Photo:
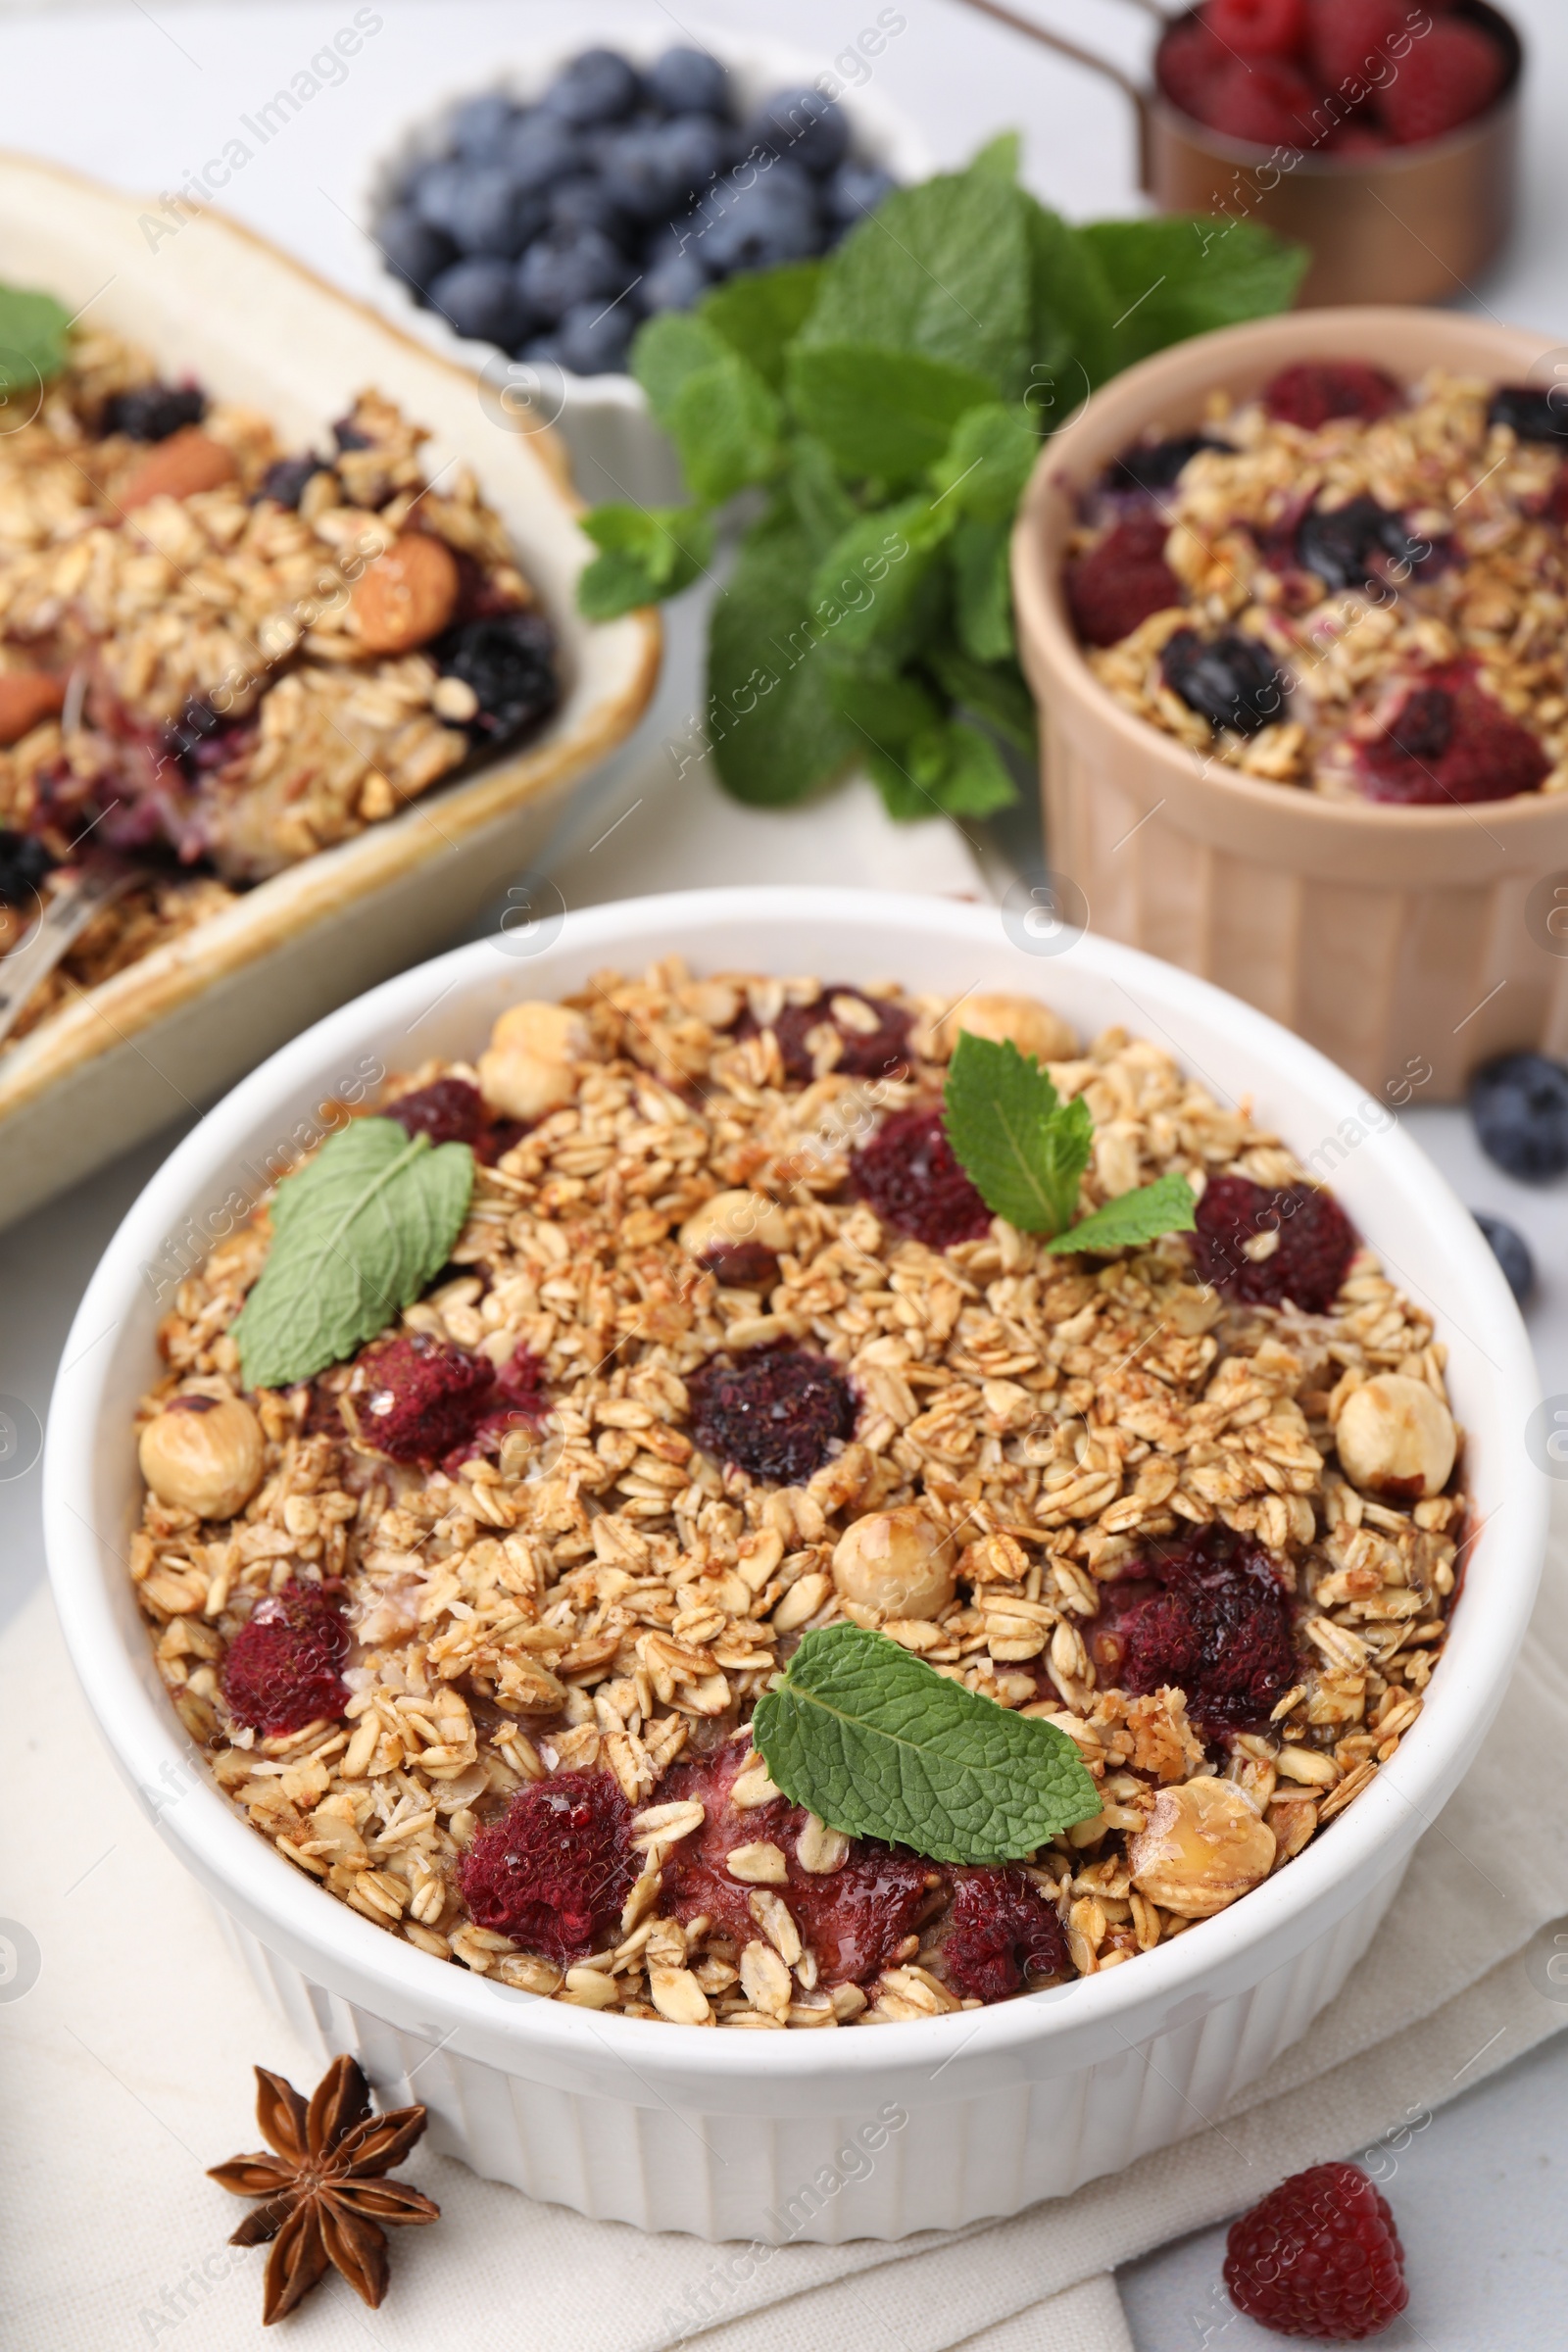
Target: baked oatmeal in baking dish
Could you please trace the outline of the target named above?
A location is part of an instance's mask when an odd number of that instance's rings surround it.
[[[1068,609],[1094,673],[1122,706],[1190,748],[1256,778],[1338,797],[1407,806],[1448,806],[1561,791],[1568,781],[1568,411],[1560,389],[1494,383],[1435,369],[1411,386],[1351,360],[1293,364],[1247,402],[1212,394],[1201,429],[1129,447],[1088,494],[1064,579]]]
[[[426,475],[422,429],[371,389],[331,429],[330,448],[286,448],[264,415],[211,398],[195,381],[161,382],[148,359],[116,335],[80,329],[59,343],[60,366],[38,391],[13,390],[0,433],[0,954],[15,946],[84,860],[120,860],[138,869],[28,1000],[14,1033],[230,904],[238,891],[391,816],[473,760],[535,731],[559,700],[554,638],[500,522],[465,466]]]
[[[672,958],[634,980],[607,971],[567,1002],[512,1006],[475,1063],[431,1062],[387,1083],[378,1107],[328,1105],[328,1136],[253,1209],[236,1195],[159,1330],[166,1370],[139,1416],[146,1501],[130,1568],[173,1704],[232,1802],[286,1859],[387,1933],[508,1985],[627,2016],[764,2031],[911,2020],[991,2002],[1127,1963],[1244,1896],[1326,1831],[1389,1759],[1420,1712],[1455,1591],[1466,1516],[1441,1341],[1276,1134],[1212,1098],[1157,1046],[1115,1029],[1084,1044],[1042,1003],[689,970]]]

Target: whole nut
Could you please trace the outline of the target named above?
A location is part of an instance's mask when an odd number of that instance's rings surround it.
[[[213,1521],[232,1518],[252,1496],[261,1482],[264,1465],[264,1439],[260,1423],[253,1409],[239,1397],[220,1399],[195,1396],[179,1398],[146,1425],[139,1441],[139,1460],[143,1478],[160,1500]]]
[[[750,1244],[776,1254],[790,1249],[791,1240],[787,1219],[776,1201],[762,1194],[745,1189],[721,1192],[696,1209],[678,1229],[680,1246],[698,1259],[713,1251],[732,1251]]]
[[[1001,993],[968,996],[938,1021],[933,1032],[940,1057],[951,1055],[962,1031],[989,1042],[1011,1042],[1022,1054],[1032,1055],[1042,1063],[1075,1058],[1078,1051],[1077,1038],[1064,1021],[1048,1006],[1031,998]]]
[[[181,428],[155,447],[134,466],[120,490],[118,502],[122,512],[134,510],[161,496],[181,499],[220,487],[238,478],[239,467],[231,450],[193,425]]]
[[[477,1068],[481,1092],[486,1101],[510,1117],[530,1121],[573,1100],[579,1075],[574,1063],[588,1053],[590,1040],[586,1023],[570,1007],[540,1001],[528,1001],[510,1007],[495,1023],[489,1048],[479,1057]]]
[[[59,712],[64,706],[66,679],[38,670],[22,670],[0,674],[0,746],[10,747],[45,718]]]
[[[1336,1424],[1336,1444],[1341,1466],[1352,1485],[1396,1500],[1413,1500],[1441,1493],[1452,1469],[1456,1451],[1456,1430],[1451,1414],[1424,1381],[1398,1374],[1381,1374],[1350,1393]]]
[[[1159,1790],[1145,1828],[1132,1837],[1128,1849],[1133,1883],[1146,1897],[1181,1917],[1197,1920],[1216,1913],[1262,1881],[1275,1863],[1276,1838],[1245,1791],[1232,1782],[1210,1776]]]
[[[896,1618],[934,1619],[955,1595],[956,1580],[952,1540],[916,1506],[908,1505],[867,1515],[855,1522],[839,1540],[832,1561],[833,1582],[843,1599]]]
[[[398,655],[423,645],[449,625],[458,601],[460,584],[457,561],[443,542],[425,533],[406,531],[365,571],[355,586],[350,605],[351,623],[365,651],[374,655]]]

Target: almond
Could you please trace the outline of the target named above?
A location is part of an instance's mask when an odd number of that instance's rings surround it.
[[[355,588],[351,602],[352,624],[366,652],[380,655],[400,655],[423,644],[446,628],[456,608],[460,586],[457,563],[444,543],[424,533],[407,532],[365,571]]]
[[[220,487],[238,478],[238,465],[231,451],[194,425],[180,429],[151,449],[127,476],[118,496],[122,511],[132,511],[163,495],[180,499]]]
[[[22,670],[0,675],[0,746],[9,746],[17,742],[44,718],[62,710],[65,695],[65,678],[35,670]]]

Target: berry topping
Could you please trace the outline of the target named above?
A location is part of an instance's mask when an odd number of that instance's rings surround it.
[[[350,1695],[340,1673],[350,1654],[351,1640],[334,1593],[319,1586],[290,1582],[277,1593],[263,1597],[229,1644],[222,1671],[222,1694],[234,1719],[266,1739],[290,1734],[318,1719],[340,1717]]]
[[[1065,1937],[1056,1912],[1020,1869],[973,1867],[952,1871],[953,1900],[942,1937],[941,1952],[949,1982],[959,1995],[991,2003],[1007,1997],[1021,1989],[1026,1977],[1070,1977],[1072,1973]]]
[[[465,621],[429,649],[440,670],[468,684],[477,701],[476,712],[466,723],[472,741],[497,748],[541,722],[556,707],[560,691],[555,666],[555,638],[547,622],[534,612],[520,612]]]
[[[139,442],[156,443],[167,439],[182,428],[200,423],[207,411],[206,395],[196,387],[177,388],[155,382],[113,396],[106,405],[102,423],[106,433],[120,433]]]
[[[787,1349],[768,1349],[743,1355],[736,1363],[710,1362],[688,1380],[695,1437],[705,1449],[765,1484],[790,1486],[805,1483],[828,1457],[834,1442],[849,1439],[854,1429],[855,1405],[848,1384],[837,1368],[822,1357]]]
[[[1172,487],[1193,457],[1205,450],[1227,450],[1232,446],[1207,434],[1196,433],[1153,442],[1134,444],[1113,463],[1106,472],[1106,487],[1112,490],[1153,492]]]
[[[1204,94],[1205,122],[1230,137],[1263,146],[1298,149],[1309,144],[1315,132],[1311,115],[1316,101],[1312,85],[1293,62],[1266,57],[1249,58],[1232,56],[1209,84]]]
[[[1307,0],[1208,0],[1204,18],[1216,38],[1242,58],[1277,58],[1293,56],[1304,45],[1308,29]]]
[[[906,1043],[913,1016],[895,1004],[869,998],[848,984],[829,984],[808,1004],[786,1004],[772,1024],[786,1075],[797,1084],[808,1084],[816,1074],[812,1033],[825,1028],[836,1031],[839,1045],[833,1069],[851,1076],[875,1077],[892,1075],[906,1061]],[[748,1009],[737,1023],[735,1033],[739,1040],[758,1033],[758,1024]]]
[[[1538,738],[1461,671],[1453,668],[1410,690],[1385,733],[1360,749],[1358,765],[1363,789],[1370,799],[1404,805],[1435,805],[1495,801],[1538,789],[1550,769],[1550,761]]]
[[[1490,106],[1502,86],[1507,63],[1499,44],[1477,25],[1452,17],[1438,17],[1400,62],[1397,71],[1380,90],[1378,102],[1383,123],[1396,143],[1409,145],[1437,138],[1472,120]]]
[[[1518,1052],[1494,1058],[1476,1072],[1470,1084],[1470,1107],[1478,1140],[1488,1155],[1508,1173],[1527,1182],[1546,1181],[1568,1171],[1568,1067],[1536,1052]]]
[[[1168,525],[1157,513],[1130,515],[1066,567],[1065,592],[1079,637],[1093,646],[1108,646],[1119,641],[1152,614],[1181,603],[1181,584],[1163,558]]]
[[[363,1440],[396,1461],[433,1463],[468,1441],[491,1401],[496,1376],[490,1361],[417,1331],[376,1341],[360,1354],[347,1391]]]
[[[223,767],[253,731],[249,722],[235,723],[221,716],[204,700],[192,697],[185,702],[178,718],[166,729],[165,742],[168,753],[190,781]]]
[[[290,511],[297,511],[307,483],[318,472],[325,470],[322,461],[310,452],[300,456],[275,461],[264,473],[257,495],[258,499],[266,498]]]
[[[1301,362],[1287,368],[1267,382],[1260,397],[1269,417],[1314,432],[1334,417],[1350,416],[1365,422],[1376,420],[1402,404],[1403,394],[1394,379],[1379,368],[1353,362]]]
[[[1200,1280],[1247,1303],[1278,1305],[1288,1299],[1304,1312],[1327,1312],[1337,1295],[1356,1246],[1354,1230],[1330,1192],[1305,1182],[1273,1191],[1237,1174],[1211,1177],[1198,1205],[1191,1247]],[[1277,1234],[1273,1249],[1255,1255],[1246,1247]]]
[[[1474,1211],[1475,1220],[1490,1246],[1516,1300],[1523,1304],[1535,1286],[1536,1270],[1533,1254],[1526,1240],[1511,1224],[1486,1212]]]
[[[518,1790],[503,1820],[479,1832],[457,1868],[460,1889],[477,1926],[509,1936],[526,1950],[564,1964],[618,1937],[622,1905],[639,1870],[630,1839],[630,1810],[614,1779],[606,1772],[566,1771]]]
[[[1141,1696],[1174,1685],[1186,1693],[1190,1717],[1207,1740],[1258,1728],[1297,1679],[1288,1595],[1263,1547],[1215,1524],[1170,1546],[1157,1546],[1137,1572],[1153,1577],[1163,1589],[1133,1604],[1094,1636],[1095,1656],[1106,1679]]]
[[[1487,411],[1489,424],[1509,426],[1519,441],[1534,442],[1568,439],[1568,400],[1560,384],[1544,389],[1524,385],[1500,386],[1494,394]]]
[[[380,1114],[403,1126],[411,1137],[425,1134],[434,1146],[456,1141],[475,1146],[486,1123],[484,1103],[477,1088],[460,1078],[444,1078],[407,1094],[385,1106]]]
[[[1314,506],[1302,516],[1296,535],[1296,559],[1302,567],[1316,574],[1330,590],[1368,589],[1386,577],[1390,562],[1415,567],[1424,556],[1428,543],[1412,537],[1401,515],[1383,507],[1369,495],[1359,494],[1341,506],[1328,511]]]
[[[881,1220],[935,1250],[947,1250],[959,1243],[983,1238],[990,1231],[990,1212],[954,1152],[938,1109],[911,1108],[891,1114],[862,1149],[852,1153],[848,1167],[851,1190],[870,1204]]]
[[[1274,657],[1259,641],[1230,632],[1207,642],[1191,629],[1181,629],[1167,643],[1161,658],[1161,675],[1166,685],[1190,707],[1218,726],[1250,737],[1282,718],[1291,684]]]
[[[1359,2341],[1380,2332],[1406,2308],[1408,2294],[1403,2272],[1403,2252],[1390,2206],[1364,2172],[1349,2163],[1333,2161],[1291,2177],[1231,2227],[1224,2269],[1225,2283],[1238,2310],[1279,2334],[1323,2341]]]
[[[57,863],[41,841],[10,828],[0,827],[0,906],[19,907],[30,906],[35,892]]]

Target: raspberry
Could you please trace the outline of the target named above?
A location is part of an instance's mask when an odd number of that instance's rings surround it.
[[[1295,56],[1304,45],[1308,28],[1307,0],[1209,0],[1204,12],[1205,22],[1221,44],[1241,57],[1251,58],[1285,58]]]
[[[864,1147],[851,1155],[849,1166],[850,1189],[872,1205],[881,1221],[938,1250],[988,1235],[991,1214],[959,1163],[945,1133],[940,1110],[914,1108],[891,1114]]]
[[[1315,93],[1299,69],[1287,61],[1261,57],[1249,59],[1239,56],[1231,59],[1208,86],[1206,121],[1211,126],[1236,139],[1262,146],[1298,150],[1310,143]]]
[[[527,1950],[563,1964],[617,1937],[622,1905],[639,1870],[630,1842],[630,1809],[612,1775],[597,1770],[563,1772],[517,1791],[504,1819],[477,1834],[458,1867],[459,1887],[477,1926],[509,1936]]]
[[[320,1718],[339,1718],[350,1696],[340,1672],[350,1653],[351,1637],[337,1604],[337,1591],[291,1581],[280,1592],[262,1598],[228,1646],[222,1672],[222,1693],[233,1719],[263,1737],[288,1735]]]
[[[1121,1689],[1147,1696],[1171,1684],[1185,1690],[1192,1722],[1210,1740],[1266,1724],[1274,1705],[1296,1680],[1288,1596],[1262,1548],[1219,1526],[1207,1527],[1175,1546],[1157,1547],[1140,1569],[1165,1588],[1132,1606],[1094,1640],[1097,1659]]]
[[[409,1135],[427,1134],[433,1145],[456,1141],[468,1144],[482,1164],[491,1164],[525,1132],[520,1122],[493,1117],[477,1089],[464,1079],[444,1078],[403,1096],[383,1108],[380,1114],[404,1126]]]
[[[1020,1869],[974,1867],[950,1872],[953,1900],[942,1937],[941,1954],[949,1981],[957,1994],[990,2003],[1011,1996],[1021,1988],[1026,1975],[1069,1978],[1072,1973],[1065,1937],[1056,1912]]]
[[[1156,512],[1129,516],[1066,567],[1065,590],[1075,626],[1085,643],[1102,647],[1116,643],[1153,613],[1181,604],[1181,585],[1163,558],[1168,525]]]
[[[1405,25],[1404,0],[1315,0],[1311,23],[1310,57],[1320,81],[1330,90],[1348,94],[1369,83],[1370,72],[1382,62],[1385,71],[1391,59],[1390,42]]]
[[[1242,2312],[1279,2334],[1324,2341],[1358,2341],[1380,2332],[1406,2308],[1408,2292],[1403,2274],[1403,2251],[1390,2206],[1364,2172],[1348,2162],[1320,2164],[1289,2178],[1230,2228],[1223,2277],[1233,2301]]]
[[[1227,53],[1201,19],[1192,18],[1177,24],[1161,40],[1156,57],[1156,75],[1159,88],[1170,102],[1198,121],[1208,122],[1209,88],[1228,61]]]
[[[1305,1183],[1273,1191],[1235,1175],[1211,1178],[1196,1210],[1197,1229],[1190,1243],[1200,1279],[1249,1303],[1278,1305],[1288,1298],[1304,1312],[1326,1312],[1337,1295],[1356,1244],[1353,1228],[1330,1192]],[[1246,1254],[1242,1244],[1267,1232],[1278,1232],[1278,1243],[1271,1254],[1255,1260]]]
[[[746,1354],[733,1364],[710,1362],[687,1381],[696,1440],[706,1449],[763,1483],[790,1486],[804,1483],[827,1459],[833,1442],[853,1435],[856,1408],[844,1376],[824,1358],[789,1349],[764,1349]]]
[[[1403,395],[1397,383],[1381,369],[1355,362],[1299,362],[1278,372],[1263,388],[1261,399],[1268,416],[1314,432],[1335,416],[1351,416],[1371,422],[1402,404]]]
[[[1551,766],[1540,741],[1456,665],[1435,673],[1408,693],[1384,734],[1361,748],[1358,764],[1366,797],[1385,803],[1431,806],[1496,801],[1538,789]]]
[[[544,1391],[544,1368],[525,1346],[519,1345],[511,1359],[497,1371],[495,1387],[467,1438],[454,1446],[441,1460],[447,1475],[455,1475],[465,1460],[481,1456],[497,1457],[507,1437],[518,1429],[533,1433],[542,1425],[550,1406]]]
[[[905,1063],[906,1038],[913,1019],[911,1013],[885,1002],[869,999],[849,984],[828,984],[808,1005],[787,1004],[772,1024],[786,1076],[797,1084],[808,1084],[815,1074],[813,1055],[806,1041],[810,1032],[826,1025],[837,1031],[840,1044],[835,1069],[852,1076],[872,1077],[890,1075]],[[877,1024],[871,1029],[857,1028],[835,1017],[830,1006],[841,998],[865,1007]],[[758,1034],[759,1025],[748,1008],[735,1027],[738,1040]]]
[[[808,1815],[780,1797],[761,1807],[738,1809],[729,1801],[732,1785],[748,1756],[744,1740],[727,1741],[710,1756],[679,1763],[660,1786],[660,1802],[696,1797],[706,1808],[703,1826],[671,1848],[663,1866],[663,1896],[673,1916],[684,1921],[706,1912],[725,1934],[744,1943],[759,1934],[749,1908],[748,1887],[727,1875],[726,1857],[733,1846],[761,1839],[777,1844],[786,1855],[788,1879],[782,1895],[817,1961],[820,1981],[827,1984],[864,1981],[885,1965],[931,1905],[938,1877],[931,1865],[871,1839],[854,1839],[846,1863],[830,1874],[808,1874],[801,1868],[795,1848]]]
[[[348,1390],[363,1440],[397,1461],[432,1463],[467,1442],[492,1400],[497,1375],[486,1357],[472,1355],[421,1332],[374,1342],[358,1357]]]
[[[1500,47],[1476,24],[1452,19],[1437,21],[1398,65],[1396,76],[1379,92],[1378,106],[1383,122],[1396,144],[1413,144],[1440,137],[1481,114],[1498,94],[1507,66]]]

